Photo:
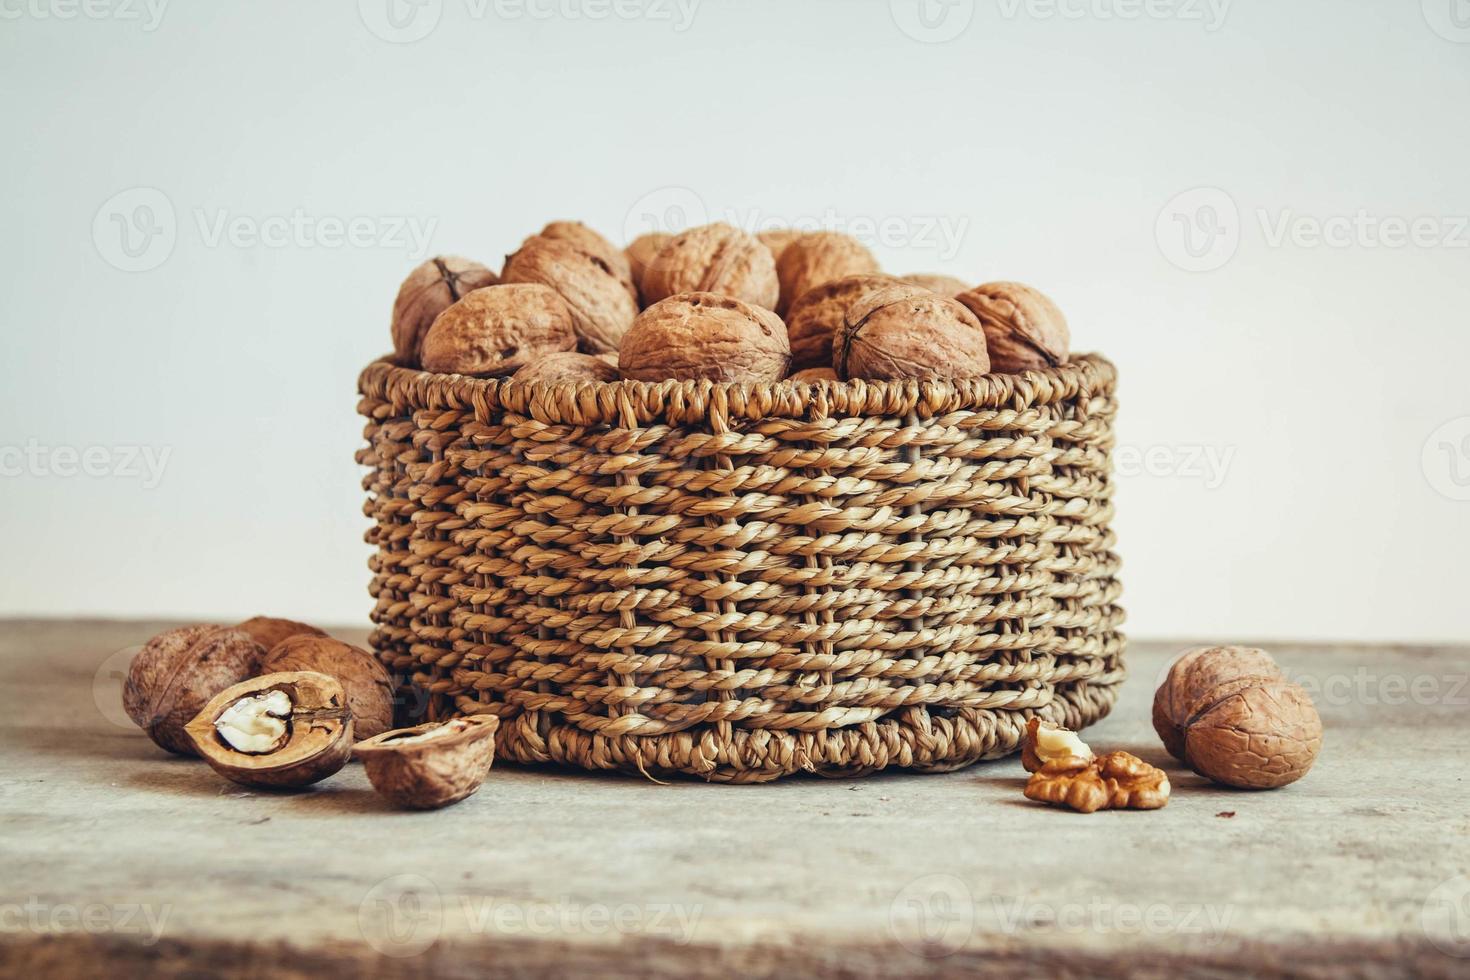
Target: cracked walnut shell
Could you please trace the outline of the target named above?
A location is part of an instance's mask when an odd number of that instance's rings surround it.
[[[401,285],[393,308],[392,335],[396,357],[400,366],[419,367],[423,340],[438,315],[476,289],[495,284],[498,280],[496,274],[482,264],[454,256],[443,256],[430,259],[414,269]]]
[[[970,378],[987,374],[990,368],[985,337],[973,315],[957,302],[914,285],[898,284],[869,291],[847,309],[833,345],[833,366],[840,379],[898,380],[908,378]]]
[[[210,625],[182,627],[154,636],[133,659],[123,690],[124,711],[160,747],[180,755],[195,755],[197,750],[185,730],[188,723],[215,694],[254,675],[265,650],[250,634],[242,630]]]
[[[327,675],[338,681],[344,689],[354,720],[357,738],[368,738],[393,728],[394,688],[392,677],[377,658],[358,647],[325,636],[299,635],[287,639],[267,652],[261,662],[261,671],[267,673],[310,671]]]
[[[1045,803],[1064,806],[1083,813],[1091,813],[1103,809],[1160,809],[1168,803],[1171,787],[1165,773],[1126,752],[1117,751],[1090,760],[1079,756],[1062,756],[1045,763],[1030,776],[1024,791],[1026,798]]]
[[[465,799],[479,789],[492,767],[499,719],[492,715],[473,715],[441,723],[432,723],[385,733],[359,743],[354,750],[355,757],[361,761],[375,790],[399,806],[412,809],[437,809]]]
[[[993,371],[1000,373],[1018,373],[1025,370],[1052,367],[1068,362],[1070,335],[1065,315],[1049,298],[1034,288],[1016,282],[995,282],[981,285],[962,293],[956,298],[978,318],[985,332]]]
[[[338,681],[327,675],[308,671],[271,673],[237,684],[216,695],[187,726],[187,732],[200,756],[222,776],[241,785],[272,788],[298,788],[321,780],[340,770],[352,755],[353,721],[347,695]]]
[[[880,265],[870,251],[858,240],[842,233],[823,231],[803,234],[785,247],[777,263],[779,286],[778,312],[784,316],[793,304],[808,291],[827,282],[848,276],[881,273]]]
[[[660,250],[646,269],[641,283],[644,301],[651,305],[675,295],[697,292],[719,293],[756,306],[773,309],[780,295],[775,261],[769,249],[756,238],[729,224],[716,223],[690,229],[675,236]]]
[[[548,286],[559,294],[570,311],[579,349],[586,353],[595,354],[618,350],[623,336],[639,312],[637,301],[617,269],[604,259],[565,240],[535,236],[524,242],[519,251],[508,257],[501,278],[503,283],[530,283]]]
[[[772,311],[713,293],[693,293],[667,298],[643,312],[627,335],[620,353],[619,369],[623,379],[649,381],[709,379],[718,382],[773,382],[785,379],[791,359],[786,327]]]
[[[562,297],[549,287],[537,284],[515,283],[477,289],[440,315],[424,340],[422,358],[424,369],[438,373],[490,377],[510,375],[529,362],[551,353],[572,350],[577,344],[572,315]]]

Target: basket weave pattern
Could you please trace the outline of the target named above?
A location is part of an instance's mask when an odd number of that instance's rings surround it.
[[[496,754],[507,759],[753,783],[799,772],[850,776],[892,767],[941,772],[1012,752],[1033,713],[1077,729],[1107,714],[1124,672],[1110,477],[1115,370],[1101,357],[1085,355],[1058,369],[956,382],[739,385],[679,382],[541,386],[428,374],[377,361],[359,379],[368,446],[358,456],[366,467],[376,650],[390,668],[428,696],[430,718],[489,712],[502,719]]]

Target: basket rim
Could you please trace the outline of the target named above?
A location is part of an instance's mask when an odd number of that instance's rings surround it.
[[[524,414],[546,423],[641,425],[657,419],[680,423],[710,417],[712,413],[748,420],[843,415],[932,417],[957,410],[994,409],[1018,410],[1112,392],[1118,379],[1115,365],[1101,354],[1083,353],[1056,367],[959,380],[845,381],[740,383],[701,381],[527,382],[431,372],[399,366],[389,354],[369,364],[358,377],[359,394],[408,410],[472,411],[477,419],[488,420],[498,411]]]

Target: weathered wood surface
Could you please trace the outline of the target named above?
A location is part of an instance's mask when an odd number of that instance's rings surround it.
[[[1131,679],[1113,716],[1088,732],[1094,747],[1127,749],[1172,770],[1175,798],[1163,812],[1080,815],[1042,808],[1021,798],[1022,770],[1014,759],[950,774],[738,787],[498,768],[480,795],[445,812],[407,815],[384,807],[356,764],[311,793],[254,793],[223,782],[204,765],[166,756],[124,721],[117,703],[122,652],[165,624],[3,621],[0,633],[0,975],[322,975],[344,971],[366,976],[596,975],[674,977],[730,976],[1136,975],[1470,976],[1470,648],[1275,646],[1278,659],[1315,691],[1328,730],[1322,760],[1301,784],[1259,795],[1214,788],[1172,765],[1152,734],[1147,707],[1156,674],[1177,645],[1134,644]]]

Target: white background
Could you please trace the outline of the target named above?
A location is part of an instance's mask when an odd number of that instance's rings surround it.
[[[494,264],[550,218],[581,218],[619,239],[673,213],[759,226],[818,222],[866,236],[891,272],[948,271],[972,281],[1017,278],[1047,290],[1069,314],[1078,348],[1105,351],[1123,372],[1118,528],[1133,635],[1184,639],[1363,638],[1446,641],[1470,636],[1465,565],[1470,539],[1470,124],[1470,5],[1463,0],[1148,0],[931,0],[925,5],[884,0],[394,0],[349,0],[247,3],[0,0],[3,363],[0,423],[0,613],[232,618],[263,612],[365,626],[368,609],[354,381],[359,368],[388,348],[388,311],[401,276],[426,254],[399,225],[432,231],[425,247]],[[126,463],[132,446],[166,457],[159,480]],[[338,240],[351,218],[362,221],[357,245]],[[69,456],[93,448],[89,476]],[[1397,242],[1416,218],[1419,242]]]

